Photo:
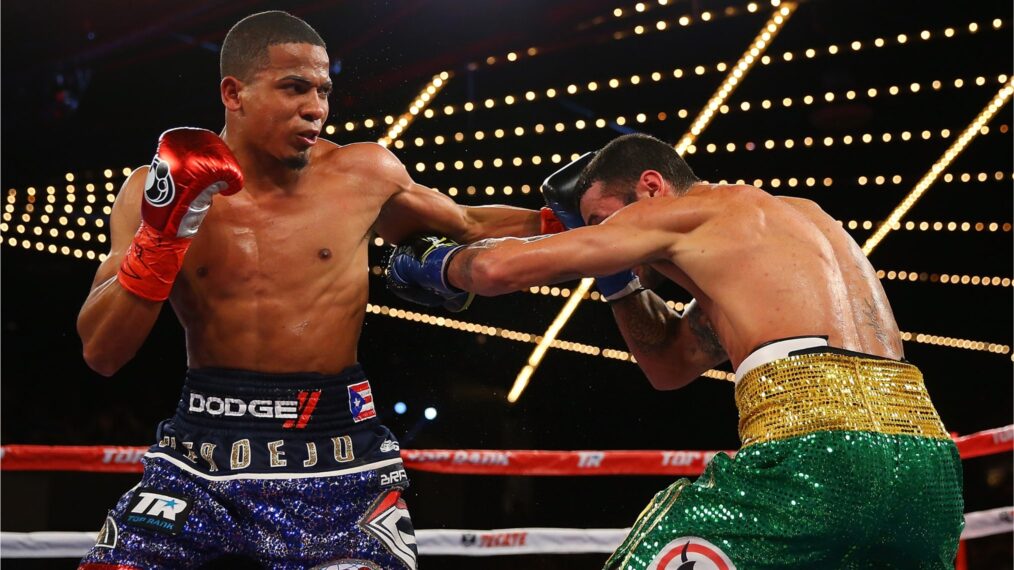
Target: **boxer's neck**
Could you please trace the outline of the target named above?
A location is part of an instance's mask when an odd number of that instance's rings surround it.
[[[232,131],[227,125],[220,135],[233,152],[242,170],[246,184],[246,190],[252,193],[272,192],[280,189],[286,191],[294,189],[302,174],[309,169],[309,165],[301,169],[295,169],[281,160],[265,152],[243,137],[240,130],[233,127]]]

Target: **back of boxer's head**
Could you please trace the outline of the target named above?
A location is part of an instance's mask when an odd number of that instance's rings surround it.
[[[581,198],[594,183],[602,182],[602,196],[619,196],[628,204],[636,200],[635,189],[642,173],[647,170],[654,170],[660,173],[676,194],[681,194],[699,180],[690,167],[675,150],[673,146],[648,135],[635,133],[621,136],[613,140],[600,150],[583,171],[577,183],[574,195],[574,207],[580,209]]]
[[[303,20],[283,11],[267,11],[248,16],[235,24],[227,34],[223,43],[220,56],[220,69],[221,77],[232,76],[247,82],[263,66],[267,63],[268,49],[271,45],[290,43],[302,43],[326,48],[325,43],[316,31]]]

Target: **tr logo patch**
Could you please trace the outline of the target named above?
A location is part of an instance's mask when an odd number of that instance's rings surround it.
[[[405,564],[407,568],[415,570],[418,551],[414,529],[405,503],[401,496],[401,489],[393,488],[383,492],[359,522],[362,528],[381,542],[391,553]]]
[[[146,177],[145,184],[145,199],[151,206],[161,207],[170,203],[175,196],[175,188],[168,163],[162,160],[156,155],[153,160]]]
[[[105,548],[112,549],[116,547],[118,535],[118,528],[113,518],[108,515],[97,536],[95,546],[99,548]]]
[[[123,517],[125,523],[162,532],[173,535],[178,535],[182,530],[192,508],[192,503],[188,498],[142,487],[137,490],[131,500]]]
[[[662,548],[648,566],[649,570],[735,570],[735,566],[726,554],[713,544],[699,537],[681,537],[672,541]]]

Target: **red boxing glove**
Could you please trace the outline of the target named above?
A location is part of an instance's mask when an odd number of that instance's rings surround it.
[[[562,232],[567,229],[561,221],[557,217],[551,208],[547,207],[542,207],[540,210],[540,234],[553,234]]]
[[[212,131],[193,128],[176,128],[161,134],[157,151],[147,175],[142,206],[142,223],[120,267],[117,280],[124,288],[141,297],[153,301],[163,301],[167,299],[191,241],[208,211],[214,194],[231,195],[243,188],[243,177],[236,159],[225,143]]]

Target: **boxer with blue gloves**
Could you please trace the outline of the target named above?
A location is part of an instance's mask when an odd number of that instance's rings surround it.
[[[418,237],[408,244],[395,248],[390,255],[385,271],[389,290],[405,299],[429,306],[441,305],[452,311],[464,310],[475,296],[448,283],[446,273],[451,259],[463,247],[446,238],[430,237]],[[583,169],[595,156],[595,152],[588,152],[546,177],[540,188],[547,206],[542,209],[543,230],[571,230],[585,226],[575,199],[577,183]],[[602,296],[609,302],[614,302],[643,289],[638,278],[629,269],[596,278],[596,285]],[[496,240],[487,240],[483,243],[491,243]]]

